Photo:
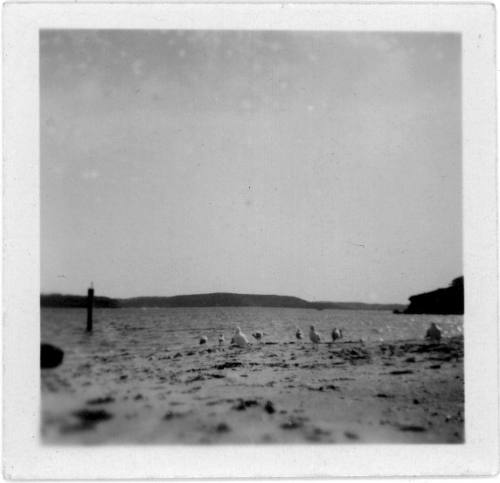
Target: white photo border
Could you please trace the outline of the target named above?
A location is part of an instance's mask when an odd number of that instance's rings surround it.
[[[199,3],[5,3],[3,7],[4,81],[3,93],[4,135],[4,184],[3,363],[3,420],[4,477],[20,479],[89,479],[289,477],[491,475],[498,471],[498,331],[496,119],[495,105],[495,10],[492,4],[400,3],[357,4],[323,3]],[[138,446],[48,446],[40,443],[40,380],[39,363],[40,315],[39,58],[39,29],[211,29],[424,32],[456,32],[462,35],[463,189],[463,233],[466,312],[464,319],[465,349],[465,443],[450,445],[330,445]]]

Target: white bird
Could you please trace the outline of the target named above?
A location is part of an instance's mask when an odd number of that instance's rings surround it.
[[[240,327],[237,327],[233,338],[233,343],[238,346],[241,347],[247,347],[249,343],[247,337],[241,331]]]
[[[311,342],[316,345],[317,344],[319,344],[321,340],[321,335],[317,332],[316,331],[314,326],[310,326],[310,330],[309,335]]]
[[[336,328],[334,328],[331,334],[332,340],[334,342],[338,339],[342,338],[342,333],[340,329]]]
[[[259,331],[256,332],[251,335],[258,341],[261,341],[263,337],[263,332]]]
[[[206,336],[202,336],[199,341],[199,344],[202,345],[207,343],[208,342],[208,338]]]
[[[298,340],[302,340],[303,338],[303,334],[301,330],[301,329],[298,328],[296,331],[295,335]]]
[[[223,345],[225,341],[223,333],[222,335],[221,333],[218,339],[219,345]]]
[[[442,336],[442,332],[440,328],[434,323],[431,323],[431,324],[426,333],[425,338],[426,339],[433,341],[440,341]]]

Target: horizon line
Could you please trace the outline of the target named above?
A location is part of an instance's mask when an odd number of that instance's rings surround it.
[[[331,303],[354,304],[377,305],[409,305],[409,297],[407,302],[369,302],[349,300],[348,301],[328,300],[308,300],[308,299],[293,295],[287,295],[271,293],[255,293],[233,292],[218,291],[216,292],[208,292],[186,293],[171,295],[144,295],[121,297],[116,297],[99,294],[101,295],[94,294],[95,297],[103,297],[111,299],[120,300],[147,298],[168,298],[188,296],[215,295],[219,294],[232,295],[266,296],[285,297],[294,298],[309,303]],[[56,295],[86,297],[86,293],[81,294],[54,292],[45,292],[41,291],[40,296]]]

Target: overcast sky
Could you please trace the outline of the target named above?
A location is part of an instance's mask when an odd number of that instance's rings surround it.
[[[461,37],[453,34],[386,34],[310,32],[150,31],[43,31],[40,37],[41,127],[41,283],[43,292],[83,293],[92,279],[98,294],[111,296],[166,295],[220,291],[297,295],[311,300],[403,302],[412,294],[446,285],[462,272],[461,207]]]

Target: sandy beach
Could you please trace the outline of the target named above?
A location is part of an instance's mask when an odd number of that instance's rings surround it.
[[[321,344],[316,348],[308,341],[263,341],[245,349],[215,344],[157,351],[145,357],[138,357],[130,350],[102,352],[102,347],[88,358],[77,361],[68,357],[58,369],[42,371],[42,438],[47,444],[151,443],[155,444],[298,443],[459,443],[464,442],[463,337],[446,337],[440,343],[417,340],[403,340],[395,342],[367,342],[346,340]]]

